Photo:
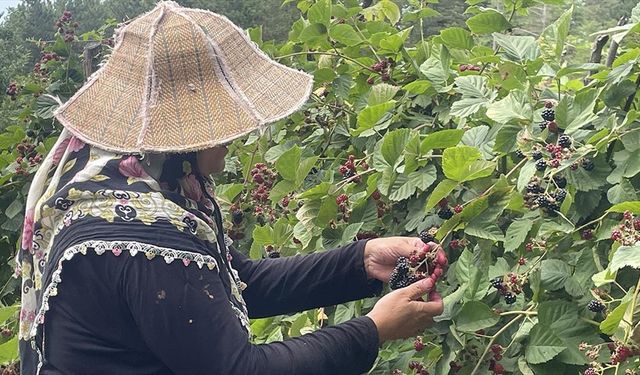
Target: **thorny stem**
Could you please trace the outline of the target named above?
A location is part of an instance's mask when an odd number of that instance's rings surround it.
[[[309,51],[305,52],[297,52],[284,55],[276,57],[275,60],[279,60],[290,57],[300,55],[314,54],[321,55],[326,55],[340,57],[350,61],[369,71],[377,73],[374,70],[358,61],[350,57],[337,53],[321,51]]]
[[[486,347],[482,355],[478,358],[478,362],[470,374],[471,375],[475,375],[479,369],[490,348],[498,337],[508,329],[512,325],[520,319],[526,315],[521,313],[514,318],[506,324],[498,331],[493,335]],[[532,310],[534,306],[532,306],[526,310],[528,312]]]

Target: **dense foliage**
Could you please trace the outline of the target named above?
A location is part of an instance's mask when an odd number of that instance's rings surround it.
[[[465,24],[441,29],[437,35],[410,38],[413,28],[421,29],[437,13],[427,1],[409,0],[400,7],[392,0],[380,0],[363,9],[356,0],[286,0],[302,12],[285,42],[263,42],[260,28],[248,30],[253,40],[278,61],[308,71],[316,77],[312,98],[303,110],[271,126],[266,137],[250,136],[232,144],[225,172],[217,177],[217,196],[227,212],[229,235],[254,258],[284,256],[331,248],[358,238],[393,235],[418,235],[439,240],[452,263],[437,288],[445,297],[445,311],[435,326],[416,339],[385,343],[371,373],[494,374],[635,374],[640,366],[640,247],[640,199],[637,192],[640,181],[640,116],[636,94],[640,81],[640,6],[632,9],[629,24],[603,31],[620,45],[611,66],[565,59],[573,8],[561,6],[558,18],[535,36],[517,32],[516,16],[533,8],[563,1],[506,0],[490,8],[486,2],[469,0]],[[50,112],[59,104],[51,96],[67,99],[84,81],[81,57],[73,48],[84,40],[102,41],[104,55],[111,49],[106,27],[78,36],[72,12],[60,17],[62,25],[53,42],[40,44],[43,52],[34,73],[16,78],[1,105],[13,123],[0,134],[1,247],[0,298],[7,307],[19,301],[11,263],[19,233],[28,180],[60,131]],[[295,336],[366,313],[376,301],[371,298],[324,309],[252,321],[255,342],[267,342]],[[0,321],[6,321],[0,344],[0,360],[6,362],[15,357],[16,306],[0,309]]]

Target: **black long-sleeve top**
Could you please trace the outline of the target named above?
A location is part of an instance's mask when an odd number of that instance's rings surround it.
[[[369,317],[360,317],[295,338],[267,344],[253,345],[231,307],[220,274],[203,267],[185,267],[179,260],[168,264],[160,257],[149,260],[143,256],[115,256],[110,253],[99,255],[89,252],[65,262],[58,292],[51,300],[44,325],[44,361],[41,374],[115,374],[119,375],[170,374],[182,375],[215,374],[357,374],[368,371],[377,356],[379,340],[375,325]],[[337,249],[310,255],[254,261],[232,249],[233,265],[247,286],[243,293],[251,317],[263,317],[296,312],[316,307],[332,305],[371,296],[380,292],[382,283],[368,281],[363,262],[364,240]]]

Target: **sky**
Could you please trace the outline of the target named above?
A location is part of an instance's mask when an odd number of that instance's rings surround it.
[[[7,8],[17,5],[20,1],[21,0],[0,0],[0,12],[5,12]]]

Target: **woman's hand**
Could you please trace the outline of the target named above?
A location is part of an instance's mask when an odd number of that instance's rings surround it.
[[[441,314],[444,308],[442,299],[439,294],[432,290],[434,286],[433,282],[429,277],[408,286],[394,291],[381,298],[367,315],[376,325],[378,332],[380,345],[386,341],[411,337],[420,333],[433,324],[433,317]],[[429,295],[426,303],[421,297],[425,295]]]
[[[366,243],[364,253],[364,265],[368,278],[388,282],[391,274],[396,265],[396,262],[399,257],[408,257],[412,251],[421,249],[425,244],[417,237],[388,237],[386,238],[378,238],[370,240]],[[434,243],[428,243],[433,247],[438,245]]]

